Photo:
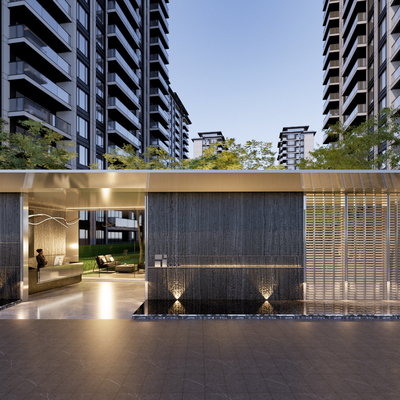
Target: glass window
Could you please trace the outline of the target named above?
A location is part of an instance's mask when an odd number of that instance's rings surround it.
[[[385,70],[379,77],[379,92],[383,90],[386,86],[386,79],[387,75]]]
[[[290,145],[295,145],[295,141],[288,141],[287,144]]]
[[[96,28],[96,43],[102,48],[104,48],[104,36],[101,30],[97,27]]]
[[[288,158],[295,158],[295,153],[290,153],[289,155],[288,153]]]
[[[99,72],[104,73],[104,60],[102,56],[98,53],[96,53],[96,67]]]
[[[96,145],[103,148],[104,146],[104,137],[103,132],[98,129],[96,131]]]
[[[99,122],[104,123],[104,109],[100,104],[96,103],[96,118]]]
[[[104,239],[104,231],[102,230],[96,230],[96,239]]]
[[[86,84],[88,84],[88,69],[86,65],[84,64],[78,58],[77,63],[77,74],[78,78]]]
[[[88,15],[85,9],[78,3],[77,6],[77,19],[82,25],[85,29],[88,29]]]
[[[292,165],[296,164],[295,163],[295,160],[289,160],[288,159],[287,164]]]
[[[87,221],[89,219],[88,216],[88,211],[79,211],[79,216],[80,220],[85,221]]]
[[[384,18],[379,26],[379,40],[383,39],[382,38],[386,33],[386,18]]]
[[[77,47],[87,58],[88,56],[88,42],[86,38],[79,32],[78,31],[77,42]]]
[[[386,0],[379,0],[379,13],[381,13],[385,7],[386,5]]]
[[[387,52],[386,43],[385,46],[384,44],[379,52],[379,66],[383,64],[382,63],[386,60],[387,56]]]
[[[104,24],[104,12],[103,7],[98,3],[100,2],[96,1],[96,15],[99,21]]]
[[[82,165],[87,166],[88,164],[88,149],[85,147],[81,145],[79,145],[79,154],[78,152],[79,158],[79,163]]]
[[[294,152],[295,150],[295,148],[293,147],[288,147],[288,151],[290,152]]]
[[[96,210],[96,221],[99,222],[104,222],[104,211],[100,210]]]
[[[77,105],[81,108],[86,111],[88,111],[88,96],[82,89],[78,88],[77,88]]]
[[[295,135],[293,134],[288,134],[287,137],[289,139],[295,139]]]
[[[98,164],[98,169],[103,170],[104,168],[104,158],[101,156],[97,155],[96,158],[96,164]]]
[[[77,133],[82,137],[87,139],[88,137],[88,121],[85,120],[79,116],[77,116]]]
[[[379,103],[378,107],[379,111],[380,111],[385,108],[387,107],[387,99],[385,96]]]
[[[96,93],[99,97],[104,98],[104,84],[97,76],[96,78]]]
[[[84,229],[79,229],[79,238],[82,239],[88,239],[88,230]]]

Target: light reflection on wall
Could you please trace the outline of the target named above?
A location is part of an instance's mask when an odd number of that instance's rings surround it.
[[[191,286],[192,279],[187,276],[185,280],[185,275],[184,271],[177,269],[169,269],[167,272],[168,289],[170,292],[177,300],[181,298],[187,287]]]

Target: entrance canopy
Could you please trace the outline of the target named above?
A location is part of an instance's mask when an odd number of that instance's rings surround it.
[[[57,206],[68,210],[127,209],[145,207],[145,193],[168,192],[291,192],[315,193],[322,192],[358,192],[395,193],[400,191],[400,171],[168,171],[134,171],[130,170],[116,171],[56,171],[34,170],[25,171],[15,170],[2,170],[0,174],[0,193],[28,193],[29,203]]]

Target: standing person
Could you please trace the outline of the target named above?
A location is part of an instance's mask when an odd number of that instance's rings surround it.
[[[45,267],[45,266],[47,263],[46,259],[45,261],[45,256],[43,254],[43,249],[38,249],[36,250],[38,254],[36,257],[37,263],[38,264],[37,267],[39,269]]]

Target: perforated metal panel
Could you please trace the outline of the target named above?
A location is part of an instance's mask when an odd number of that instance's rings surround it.
[[[306,201],[306,300],[325,300],[343,299],[344,295],[345,269],[344,262],[344,215],[345,199],[343,194],[338,193],[322,194],[306,194]]]

